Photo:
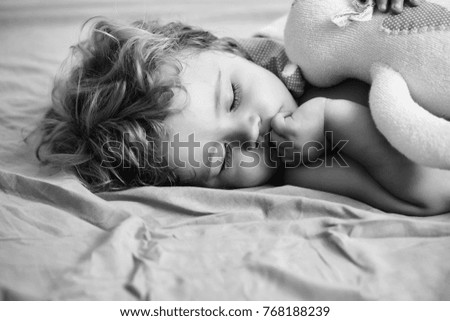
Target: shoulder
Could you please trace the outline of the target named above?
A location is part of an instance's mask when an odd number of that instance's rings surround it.
[[[298,101],[299,104],[303,103],[313,98],[318,97],[326,97],[332,99],[344,99],[352,101],[364,105],[368,105],[368,98],[370,87],[370,85],[358,80],[350,79],[343,82],[338,85],[332,87],[322,88],[316,87],[309,85],[306,90],[305,93]]]

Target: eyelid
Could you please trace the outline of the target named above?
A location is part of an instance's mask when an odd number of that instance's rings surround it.
[[[224,147],[225,153],[223,160],[222,166],[220,172],[221,172],[226,169],[231,167],[232,163],[229,162],[232,162],[232,147],[230,143],[224,143]]]
[[[232,101],[230,105],[230,111],[235,111],[240,105],[241,101],[241,97],[242,93],[240,85],[237,83],[231,83],[232,99]]]

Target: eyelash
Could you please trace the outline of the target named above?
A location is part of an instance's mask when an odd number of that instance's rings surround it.
[[[240,104],[241,100],[241,88],[239,84],[233,83],[231,85],[233,93],[233,101],[230,107],[230,111],[232,111],[238,108]]]
[[[231,144],[227,143],[225,143],[225,155],[221,170],[222,171],[232,166],[232,149]]]

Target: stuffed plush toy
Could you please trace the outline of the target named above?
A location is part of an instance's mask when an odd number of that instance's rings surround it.
[[[393,146],[409,158],[424,165],[450,170],[450,0],[437,0],[423,1],[419,7],[406,7],[401,15],[379,13],[372,5],[373,1],[341,0],[296,0],[293,4],[286,24],[284,36],[287,53],[291,61],[299,65],[307,81],[316,86],[325,87],[334,85],[347,78],[356,78],[372,84],[369,102],[372,115],[378,128]]]

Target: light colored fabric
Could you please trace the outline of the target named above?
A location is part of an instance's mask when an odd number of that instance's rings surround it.
[[[336,24],[336,25],[340,27],[344,27],[348,26],[352,22],[358,21],[363,22],[371,20],[373,15],[375,5],[374,0],[370,0],[363,2],[358,1],[360,0],[352,0],[352,8],[346,8],[337,14],[332,18],[332,22]]]
[[[398,15],[392,15],[383,20],[382,29],[388,33],[399,34],[404,34],[422,32],[429,32],[450,29],[450,11],[446,8],[435,3],[427,2],[423,2],[419,8],[412,8],[406,7],[404,14]]]
[[[404,78],[397,72],[387,65],[375,63],[371,68],[372,82],[369,99],[372,117],[378,128],[384,135],[392,145],[409,158],[426,165],[450,170],[449,166],[447,166],[447,160],[450,160],[450,122],[444,118],[440,118],[431,113],[418,104],[412,99],[410,91]]]
[[[230,34],[242,36],[245,30],[250,34],[288,9],[290,1],[223,1],[208,5],[203,1],[165,1],[144,1],[140,4],[114,1],[116,9],[110,8],[111,1],[45,1],[46,5],[9,0],[0,2],[0,142],[0,299],[132,300],[137,299],[170,300],[214,300],[325,299],[336,300],[361,299],[450,299],[450,214],[427,218],[415,218],[381,212],[366,205],[341,196],[288,186],[274,188],[269,186],[242,190],[216,190],[190,187],[164,188],[148,187],[95,195],[84,189],[72,174],[57,172],[38,165],[31,146],[21,140],[44,112],[49,98],[52,77],[67,52],[68,45],[76,41],[80,23],[90,15],[120,11],[128,17],[139,17],[145,9],[168,18],[184,13],[191,22],[227,29]]]
[[[450,81],[450,31],[448,27],[450,3],[448,0],[422,0],[420,6],[411,8],[407,6],[400,15],[384,14],[376,10],[371,20],[362,22],[353,22],[343,29],[333,24],[331,17],[349,8],[354,11],[351,0],[303,0],[294,2],[287,21],[285,32],[286,51],[290,60],[299,65],[306,80],[319,87],[326,87],[334,85],[348,78],[355,78],[371,84],[376,77],[383,86],[373,86],[372,91],[375,99],[371,99],[370,108],[377,126],[393,146],[410,159],[426,166],[444,169],[450,169]],[[373,72],[383,69],[371,67],[375,64],[383,64],[398,72],[407,88],[385,85],[396,83],[392,79],[384,77],[394,74],[386,72],[376,76]]]
[[[295,64],[291,63],[288,58],[284,49],[284,44],[270,38],[262,37],[252,37],[250,38],[238,39],[238,41],[243,48],[247,53],[252,61],[275,74],[286,86],[294,97],[295,98],[301,97],[304,93],[305,82],[301,74],[300,68]]]

